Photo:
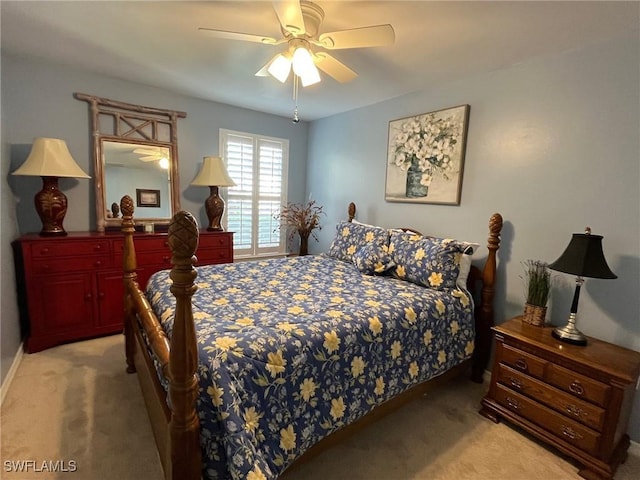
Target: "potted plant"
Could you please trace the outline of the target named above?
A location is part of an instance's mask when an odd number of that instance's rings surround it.
[[[524,279],[525,285],[525,293],[526,301],[524,311],[523,322],[538,326],[544,325],[546,316],[547,304],[549,298],[551,285],[551,276],[547,264],[538,260],[528,260],[524,263],[525,275]]]
[[[311,200],[304,205],[293,203],[289,203],[281,208],[280,212],[274,216],[280,222],[280,226],[286,228],[289,241],[291,241],[296,233],[300,236],[300,244],[299,255],[308,255],[308,242],[310,235],[318,242],[315,230],[321,230],[320,220],[320,216],[324,214],[322,206],[316,204],[315,200]]]

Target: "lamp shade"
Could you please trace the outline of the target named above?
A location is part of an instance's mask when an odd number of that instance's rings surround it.
[[[196,178],[191,183],[191,185],[198,186],[221,186],[226,187],[231,186],[235,186],[236,184],[228,174],[224,161],[220,157],[208,156],[203,159],[202,167]]]
[[[29,155],[23,164],[11,174],[15,175],[30,176],[55,177],[90,178],[77,164],[72,157],[64,140],[59,139],[39,137],[35,139]]]
[[[609,268],[604,257],[602,246],[602,241],[603,237],[599,235],[591,235],[589,227],[584,234],[573,233],[571,241],[560,257],[555,261],[549,265],[551,269],[562,272],[576,275],[581,277],[585,277],[607,279],[613,279],[618,278]]]

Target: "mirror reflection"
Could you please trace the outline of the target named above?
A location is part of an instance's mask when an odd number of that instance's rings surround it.
[[[108,141],[102,141],[102,148],[104,173],[105,219],[117,218],[119,214],[118,208],[114,208],[113,203],[117,206],[123,195],[130,195],[135,201],[135,215],[137,219],[154,219],[171,217],[172,200],[171,195],[171,153],[169,148],[164,146]]]

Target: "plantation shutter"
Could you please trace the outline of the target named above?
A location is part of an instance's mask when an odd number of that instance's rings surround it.
[[[285,243],[274,215],[278,213],[282,204],[287,201],[284,196],[286,181],[286,166],[288,151],[288,140],[268,138],[243,133],[221,130],[221,143],[229,174],[238,185],[227,189],[226,211],[227,219],[227,230],[234,232],[234,253],[236,257],[261,255],[285,252]]]

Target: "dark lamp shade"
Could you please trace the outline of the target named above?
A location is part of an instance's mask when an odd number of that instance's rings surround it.
[[[574,233],[570,242],[562,255],[555,261],[549,265],[549,268],[558,271],[583,277],[607,279],[613,279],[618,278],[609,268],[604,257],[602,246],[602,236],[587,233],[581,234]]]

